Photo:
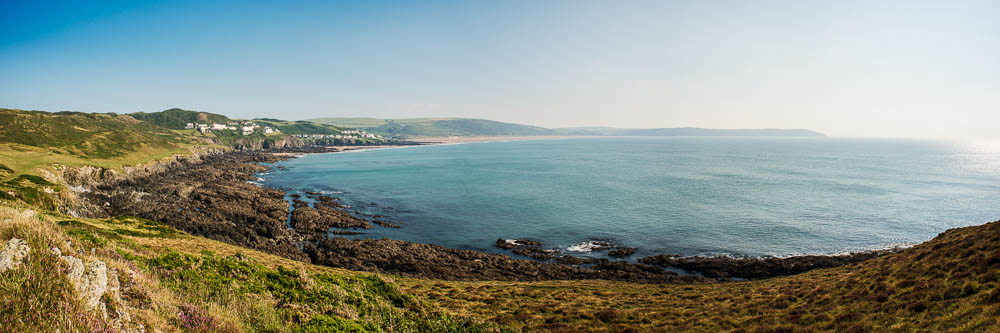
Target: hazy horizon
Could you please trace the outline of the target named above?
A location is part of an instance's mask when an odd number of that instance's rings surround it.
[[[835,136],[959,138],[1000,138],[995,124],[1000,122],[1000,31],[1000,1],[828,1],[440,2],[385,2],[371,3],[134,1],[130,2],[0,3],[0,102],[2,107],[52,111],[117,112],[152,112],[177,107],[245,118],[303,119],[328,117],[415,118],[479,118],[553,128],[591,126],[627,128],[699,127],[704,128],[803,128]]]

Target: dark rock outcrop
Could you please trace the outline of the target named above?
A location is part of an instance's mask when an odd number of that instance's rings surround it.
[[[640,263],[661,267],[672,267],[698,273],[710,278],[733,278],[756,279],[799,274],[810,270],[822,268],[835,267],[862,261],[892,252],[892,250],[853,253],[848,255],[826,256],[818,256],[814,255],[783,258],[743,258],[721,257],[680,257],[676,255],[662,255],[647,257],[639,259]]]
[[[653,266],[629,264],[624,262],[607,264],[594,269],[581,268],[529,260],[514,259],[504,255],[483,253],[479,251],[452,249],[430,244],[421,244],[388,239],[355,240],[340,238],[331,238],[307,245],[305,249],[314,263],[356,270],[385,272],[429,278],[453,280],[517,280],[602,279],[653,282],[684,282],[699,281],[698,277],[680,276]]]
[[[304,238],[289,230],[284,222],[289,214],[283,191],[260,187],[248,182],[256,173],[265,171],[269,168],[257,162],[276,162],[280,158],[270,154],[248,152],[204,156],[198,159],[178,160],[169,170],[125,178],[115,183],[98,183],[92,190],[82,195],[101,208],[104,216],[132,215],[159,221],[189,233],[237,245],[260,250],[300,260],[309,260],[295,245]]]
[[[623,258],[628,257],[636,253],[637,252],[637,248],[619,248],[617,249],[611,250],[607,253],[610,257]]]

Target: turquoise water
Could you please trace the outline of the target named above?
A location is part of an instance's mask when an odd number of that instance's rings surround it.
[[[391,238],[458,248],[502,252],[493,246],[498,238],[532,238],[561,249],[592,240],[609,240],[620,245],[640,248],[636,258],[653,254],[776,256],[837,253],[920,243],[951,227],[974,225],[1000,219],[1000,145],[984,142],[944,142],[909,140],[818,138],[673,138],[584,138],[430,146],[310,155],[280,163],[288,168],[262,175],[264,185],[295,191],[323,191],[344,198],[356,209],[405,223],[401,229],[375,228],[358,237]]]

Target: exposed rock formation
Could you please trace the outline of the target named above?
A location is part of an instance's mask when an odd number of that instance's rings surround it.
[[[388,239],[355,240],[340,238],[331,238],[307,245],[305,249],[315,263],[358,270],[389,272],[421,277],[454,280],[542,280],[565,279],[604,279],[655,282],[686,282],[700,280],[694,277],[683,277],[653,266],[637,265],[621,262],[603,266],[597,265],[592,269],[526,260],[514,259],[508,256],[477,251],[452,249],[430,244],[420,244]]]
[[[674,267],[701,274],[706,277],[713,278],[735,278],[756,279],[797,274],[815,269],[840,266],[873,258],[892,251],[873,251],[834,256],[800,256],[784,258],[742,258],[720,257],[681,257],[674,255],[662,255],[647,257],[640,259],[641,263],[662,267]]]
[[[637,248],[619,248],[617,249],[611,250],[607,253],[610,257],[623,258],[628,257],[636,253],[637,252]]]
[[[21,266],[22,262],[28,258],[30,254],[30,248],[25,240],[15,238],[11,238],[6,244],[2,251],[0,251],[0,272],[16,268]]]
[[[303,236],[287,228],[286,221],[289,210],[283,191],[257,186],[248,182],[254,174],[269,169],[256,162],[275,162],[279,159],[270,154],[252,153],[229,153],[231,154],[205,156],[202,160],[184,162],[167,172],[122,181],[113,185],[103,185],[84,195],[94,203],[109,203],[101,207],[103,216],[132,215],[159,221],[189,233],[237,245],[261,250],[299,260],[309,260],[297,247]]]

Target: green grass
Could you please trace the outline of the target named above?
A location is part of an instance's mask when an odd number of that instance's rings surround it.
[[[296,323],[291,328],[296,331],[315,332],[346,329],[352,331],[376,332],[383,331],[423,331],[429,328],[438,328],[448,331],[467,330],[471,331],[484,330],[490,326],[467,321],[453,320],[447,316],[430,314],[411,296],[401,293],[395,285],[375,275],[348,276],[330,273],[310,273],[296,271],[280,266],[273,270],[245,255],[219,256],[204,253],[201,257],[172,252],[146,259],[143,266],[161,276],[163,284],[192,303],[205,302],[214,303],[224,307],[233,306],[252,296],[263,296],[275,299],[279,304],[294,305],[262,310],[267,314],[251,310],[240,318],[249,330],[262,330],[272,325],[268,322],[256,321],[258,317],[288,323]]]
[[[129,114],[134,118],[148,122],[155,125],[170,129],[180,130],[185,128],[187,123],[217,123],[224,124],[233,120],[223,115],[196,111],[192,111],[175,108],[164,110],[164,111],[148,113],[140,112]]]
[[[52,237],[52,229],[36,227],[28,224],[8,222],[0,225],[0,240],[4,246],[7,240],[14,238],[26,240],[32,251],[27,259],[20,267],[0,273],[0,332],[46,332],[101,331],[109,329],[108,324],[98,316],[83,309],[79,303],[73,287],[62,272],[56,256],[48,255],[47,250],[59,242]],[[0,218],[12,218],[11,214],[7,210]],[[35,219],[33,223],[42,223],[41,220]]]
[[[313,119],[309,119],[309,121],[343,127],[350,128],[368,128],[381,126],[387,124],[387,120],[374,118],[317,118]]]
[[[32,220],[24,221],[18,210],[0,204],[0,217],[17,219],[13,225],[0,225],[0,236],[32,237],[32,263],[17,274],[0,274],[0,302],[17,305],[0,309],[0,323],[10,323],[24,317],[32,321],[0,326],[0,332],[4,329],[47,331],[87,331],[107,328],[108,322],[79,308],[72,288],[61,273],[54,256],[40,254],[47,248],[63,244],[63,239],[72,239],[73,244],[91,254],[84,261],[100,259],[119,270],[119,277],[134,276],[137,280],[124,277],[122,291],[125,304],[136,320],[147,328],[167,331],[216,332],[266,331],[271,332],[318,332],[341,331],[372,332],[501,332],[497,325],[454,316],[429,307],[413,296],[403,293],[391,278],[378,275],[348,272],[281,259],[284,264],[272,265],[272,256],[188,235],[153,221],[127,216],[104,219],[69,219],[59,214],[45,213]],[[149,245],[173,242],[201,245],[186,247],[187,251],[201,249],[195,254]],[[43,316],[46,312],[30,312],[49,309],[58,316]],[[37,275],[44,279],[32,280]]]
[[[142,150],[146,147],[162,147],[175,148],[184,143],[176,134],[163,128],[122,115],[69,112],[50,113],[37,111],[25,111],[0,108],[0,143],[16,144],[49,149],[59,154],[70,155],[93,159],[107,159],[120,157]]]

